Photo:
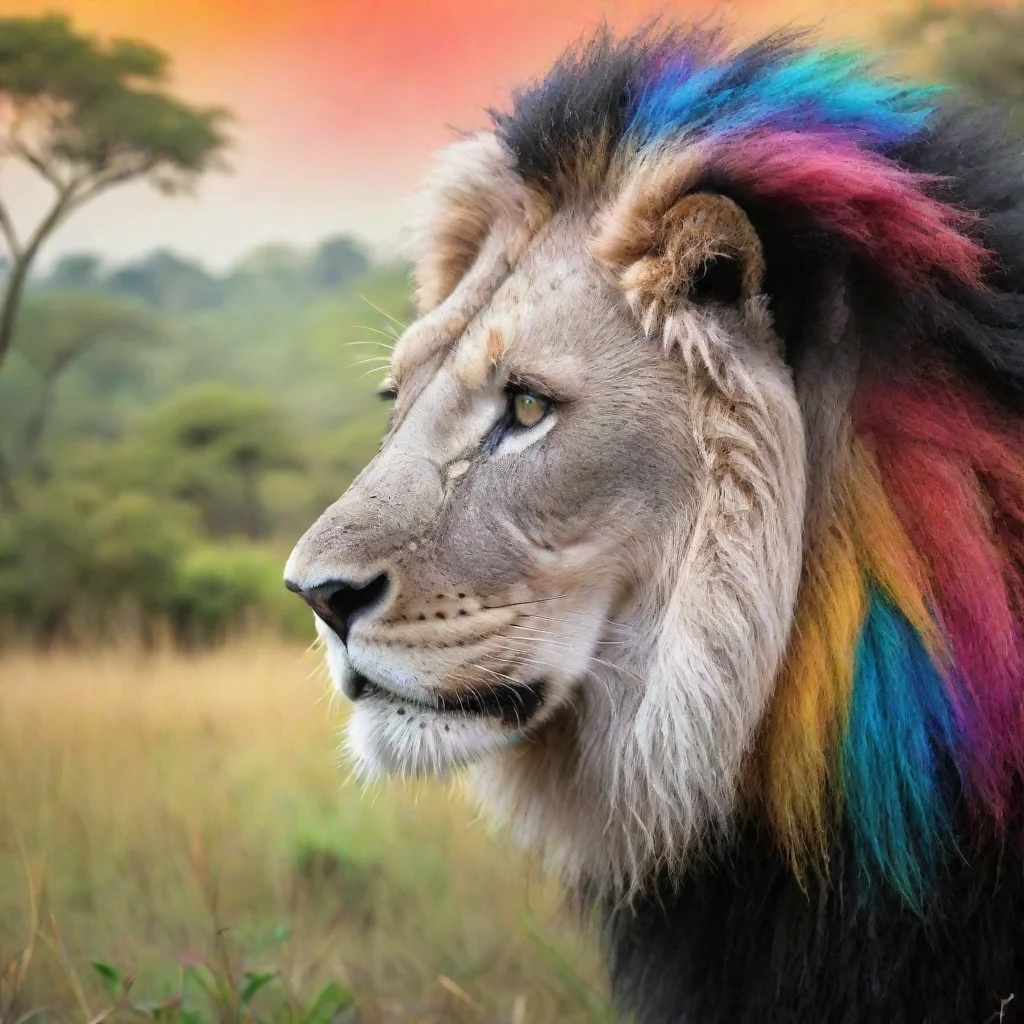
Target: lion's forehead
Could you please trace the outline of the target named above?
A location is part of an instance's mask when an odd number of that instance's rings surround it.
[[[470,388],[482,387],[496,366],[509,357],[527,363],[546,364],[557,374],[562,357],[571,349],[576,358],[585,357],[595,341],[610,336],[609,327],[617,318],[621,336],[635,334],[617,293],[607,285],[580,226],[568,218],[557,218],[510,264],[507,253],[499,254],[488,269],[484,253],[479,264],[442,303],[410,326],[395,347],[390,373],[399,382],[410,377],[441,354],[451,354],[456,380]]]

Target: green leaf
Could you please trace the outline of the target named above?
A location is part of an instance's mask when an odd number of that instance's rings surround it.
[[[330,1024],[334,1016],[340,1011],[355,1005],[355,998],[352,993],[333,982],[329,982],[321,990],[302,1016],[303,1024]]]
[[[240,990],[239,997],[242,1004],[248,1007],[258,992],[277,977],[278,971],[246,971],[244,976],[245,980]]]
[[[118,999],[124,992],[126,988],[126,978],[118,969],[107,963],[99,961],[91,961],[91,965],[100,977],[105,990],[111,998]]]
[[[220,996],[220,988],[213,973],[206,964],[190,964],[184,968],[184,978],[193,980],[204,994],[212,1000],[217,1001]]]

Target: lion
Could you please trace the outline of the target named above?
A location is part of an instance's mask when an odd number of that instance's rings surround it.
[[[515,92],[509,109],[442,151],[415,215],[410,243],[419,316],[396,343],[384,392],[395,408],[379,454],[300,539],[286,566],[286,584],[313,607],[334,685],[354,703],[346,734],[361,775],[443,775],[468,766],[480,803],[600,918],[615,999],[639,1022],[1009,1021],[1024,1005],[1024,164],[996,119],[887,76],[853,51],[819,49],[802,34],[776,34],[744,46],[709,28],[653,28],[620,40],[606,30],[566,53],[545,78]]]

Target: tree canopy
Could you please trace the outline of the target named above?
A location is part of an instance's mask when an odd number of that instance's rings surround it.
[[[144,43],[127,40],[102,41],[77,31],[66,17],[55,15],[0,18],[0,163],[17,162],[39,175],[53,190],[49,210],[23,237],[5,197],[0,194],[0,236],[10,254],[0,310],[0,369],[10,349],[29,273],[44,242],[71,213],[108,189],[132,180],[144,180],[166,194],[188,188],[199,175],[217,164],[227,144],[224,109],[189,105],[165,91],[169,61],[162,52]],[[4,454],[0,450],[0,500],[9,507],[18,503]],[[66,265],[64,269],[81,283],[98,267]]]
[[[227,141],[223,129],[226,112],[219,108],[190,106],[159,88],[167,81],[168,57],[155,48],[140,42],[119,39],[106,44],[75,31],[68,19],[58,14],[37,18],[0,18],[0,97],[3,114],[4,153],[27,162],[74,205],[118,182],[145,176],[160,189],[173,192],[183,188],[215,162]]]

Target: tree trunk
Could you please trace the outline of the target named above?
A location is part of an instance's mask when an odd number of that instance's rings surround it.
[[[99,333],[86,335],[77,346],[58,355],[43,372],[41,396],[36,408],[30,415],[22,433],[22,442],[20,452],[22,463],[41,483],[45,476],[45,468],[40,449],[41,444],[54,402],[57,383],[62,376],[77,359],[88,351],[99,339]]]
[[[0,312],[0,372],[10,350],[30,269],[43,243],[67,213],[73,201],[74,191],[71,186],[60,193],[55,204],[36,230],[24,250],[12,252],[13,261],[11,274],[4,292],[2,308]],[[0,499],[7,508],[16,509],[19,504],[12,474],[6,461],[0,452]]]
[[[54,206],[38,226],[23,251],[12,251],[12,272],[4,293],[2,310],[0,314],[0,370],[8,354],[13,338],[21,303],[31,267],[43,243],[71,209],[75,200],[74,186],[67,186],[59,194]]]
[[[2,368],[12,342],[30,265],[35,253],[28,251],[13,263],[10,277],[4,291],[2,310],[0,314],[0,368]]]
[[[28,250],[14,264],[4,293],[2,311],[0,311],[0,371],[10,349],[31,261],[37,250]],[[11,467],[4,454],[0,451],[0,503],[9,511],[16,511],[20,505]]]
[[[2,450],[0,450],[0,508],[8,512],[16,512],[20,506],[8,463]]]
[[[55,377],[45,377],[43,387],[43,393],[37,407],[30,416],[22,434],[22,443],[19,462],[40,482],[44,476],[44,468],[42,458],[39,450],[52,404],[55,381]]]

